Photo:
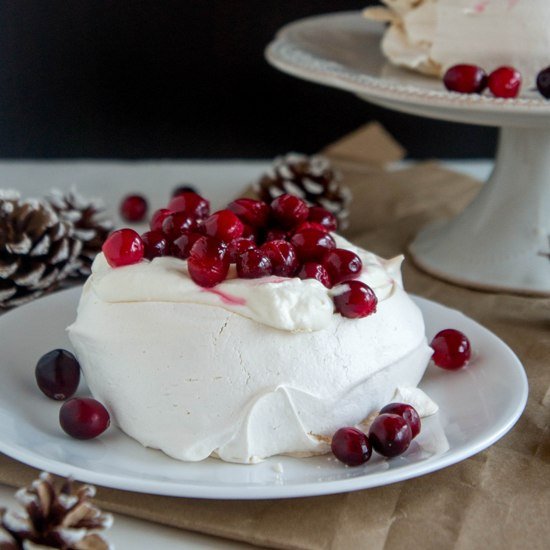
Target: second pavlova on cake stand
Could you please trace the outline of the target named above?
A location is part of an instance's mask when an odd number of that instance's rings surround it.
[[[409,247],[412,257],[419,266],[436,276],[470,287],[546,296],[550,295],[549,222],[546,213],[550,207],[550,155],[550,102],[530,87],[537,77],[532,72],[537,62],[529,58],[538,53],[529,49],[532,40],[526,36],[510,63],[518,64],[525,72],[522,90],[517,98],[502,98],[484,94],[464,94],[446,90],[440,77],[421,74],[398,66],[384,56],[380,46],[386,30],[384,22],[368,20],[359,12],[314,17],[293,23],[281,30],[266,52],[268,60],[279,69],[300,78],[349,91],[370,102],[398,111],[443,120],[500,127],[499,145],[493,173],[473,202],[456,219],[439,221],[423,229]],[[465,0],[458,2],[429,3],[436,11],[430,14],[416,12],[408,2],[393,2],[407,18],[421,17],[420,29],[435,38],[445,14],[452,9],[455,26],[460,23],[462,32],[472,32],[471,40],[463,41],[470,45],[472,55],[469,59],[449,58],[440,61],[445,64],[440,68],[429,59],[430,47],[425,45],[413,57],[439,74],[454,63],[485,63],[487,72],[504,62],[501,53],[494,67],[477,55],[476,37],[482,28],[492,29],[482,46],[487,50],[487,40],[505,43],[498,21],[507,20],[529,32],[536,32],[539,25],[535,20],[546,21],[550,14],[550,6],[540,2],[480,2]],[[463,48],[458,51],[463,56],[469,55]]]

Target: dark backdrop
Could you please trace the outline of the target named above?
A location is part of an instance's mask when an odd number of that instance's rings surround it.
[[[290,149],[311,152],[371,119],[379,119],[406,147],[413,157],[459,157],[492,155],[495,133],[487,129],[441,123],[387,111],[364,103],[347,93],[300,81],[276,71],[263,60],[263,49],[280,26],[297,18],[331,11],[360,9],[365,2],[338,0],[110,0],[0,0],[0,157],[146,157],[269,157]]]

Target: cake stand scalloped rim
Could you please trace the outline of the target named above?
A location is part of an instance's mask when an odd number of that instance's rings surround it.
[[[400,84],[392,79],[370,75],[351,70],[343,65],[314,55],[301,48],[292,38],[292,34],[313,25],[326,24],[330,26],[340,20],[347,24],[356,24],[359,20],[365,27],[365,32],[377,29],[380,35],[384,28],[382,24],[365,20],[359,12],[336,12],[302,19],[288,24],[279,30],[274,41],[267,46],[265,54],[269,62],[282,71],[307,80],[335,87],[362,95],[414,104],[432,104],[451,109],[462,109],[488,111],[499,113],[507,113],[511,110],[524,115],[550,115],[550,101],[545,100],[531,92],[533,97],[521,97],[513,99],[496,98],[486,95],[454,93],[444,90],[438,91],[420,87],[413,84]],[[403,69],[403,76],[410,72]]]

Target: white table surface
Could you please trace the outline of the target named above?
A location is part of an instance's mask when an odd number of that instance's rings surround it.
[[[148,199],[151,209],[161,208],[168,201],[173,188],[182,183],[190,183],[211,200],[213,208],[221,207],[264,170],[269,165],[269,161],[127,161],[77,161],[0,161],[0,189],[16,189],[24,197],[45,195],[52,187],[67,189],[74,185],[83,195],[103,197],[109,212],[116,217],[120,199],[128,193],[141,193]],[[168,527],[114,513],[115,523],[108,533],[108,539],[119,549],[148,550],[155,547],[164,550],[253,548],[251,546]],[[493,164],[488,161],[443,161],[444,165],[483,180],[487,178]],[[0,484],[0,506],[14,507],[13,489]],[[396,168],[410,164],[405,162],[397,164]]]

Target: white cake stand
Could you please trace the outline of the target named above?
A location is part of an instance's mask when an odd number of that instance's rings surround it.
[[[358,12],[328,15],[301,20],[282,29],[266,51],[267,59],[280,70],[304,79],[352,92],[368,101],[394,110],[427,117],[458,122],[500,127],[499,146],[493,173],[474,201],[455,219],[430,225],[422,230],[410,246],[412,257],[420,267],[437,276],[469,287],[550,296],[550,103],[533,91],[525,91],[519,99],[505,100],[484,96],[466,95],[447,92],[439,79],[426,77],[390,66],[380,52],[380,40],[384,27],[380,24],[364,20]]]

